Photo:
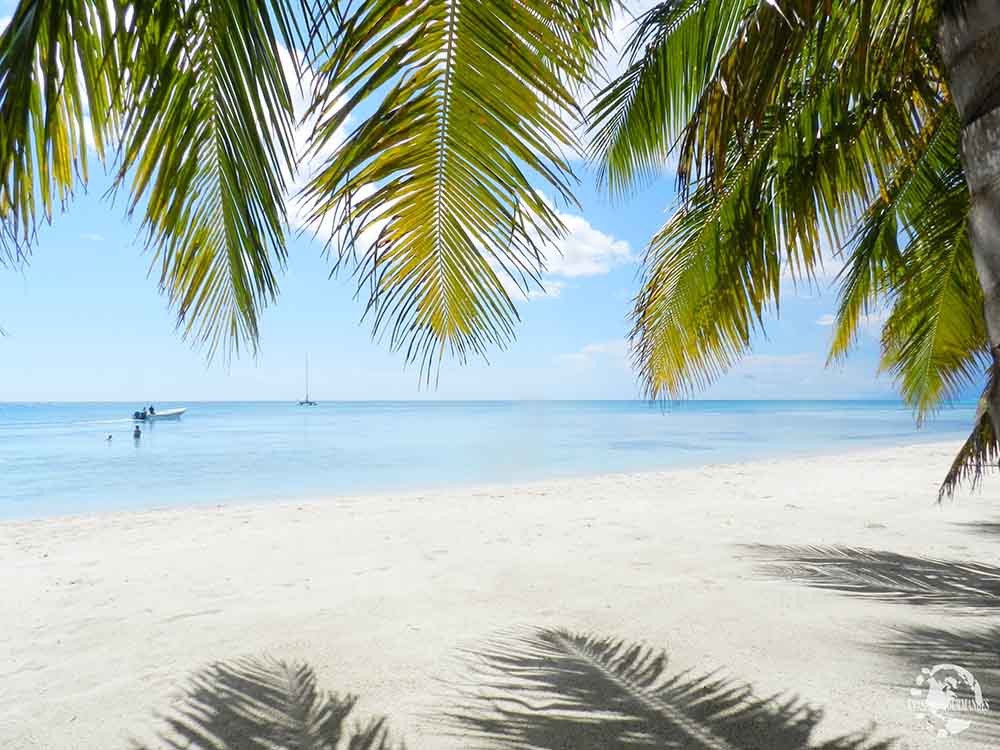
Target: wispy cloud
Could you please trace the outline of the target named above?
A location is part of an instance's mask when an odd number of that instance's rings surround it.
[[[96,233],[82,233],[79,238],[86,241],[95,242],[100,242],[104,241],[104,237],[100,234]]]
[[[798,352],[785,354],[758,354],[747,356],[703,395],[710,398],[794,399],[861,398],[887,397],[893,394],[892,386],[887,380],[878,378],[871,363],[860,361],[827,366],[825,356],[814,352]]]
[[[760,354],[747,356],[740,361],[745,369],[776,368],[788,367],[804,365],[808,365],[816,362],[817,358],[814,354],[807,352],[782,355],[776,355]]]
[[[877,339],[881,337],[881,330],[888,318],[889,314],[888,310],[884,309],[879,309],[870,313],[860,316],[858,320],[858,328],[861,333]],[[815,321],[816,325],[826,327],[832,327],[836,322],[836,316],[832,314],[828,313],[823,315]]]
[[[580,367],[589,367],[599,361],[606,364],[618,364],[627,366],[627,355],[630,348],[626,339],[615,339],[609,341],[590,343],[575,352],[559,354],[556,358],[559,363]]]
[[[562,290],[568,286],[566,282],[551,279],[542,279],[542,289],[534,289],[529,291],[527,295],[527,299],[552,298],[558,298],[561,294]]]

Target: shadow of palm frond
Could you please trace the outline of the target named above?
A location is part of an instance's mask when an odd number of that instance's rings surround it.
[[[1000,567],[980,563],[952,561],[927,557],[916,557],[887,551],[845,547],[745,545],[750,554],[764,560],[761,569],[767,575],[838,592],[915,605],[933,605],[952,608],[991,609],[1000,607]]]
[[[1000,538],[1000,521],[992,522],[966,522],[954,524],[957,526],[974,534],[986,536],[992,536]]]
[[[963,739],[970,739],[987,744],[992,747],[1000,747],[1000,625],[987,628],[951,630],[925,627],[910,627],[897,629],[897,636],[880,645],[880,649],[901,660],[903,667],[901,678],[898,683],[901,689],[911,690],[920,671],[941,664],[957,665],[969,671],[977,680],[990,709],[971,718],[972,726],[961,734]]]
[[[810,738],[823,713],[789,697],[755,698],[750,687],[712,675],[696,676],[684,672],[668,676],[666,654],[618,640],[571,634],[567,631],[545,629],[514,633],[487,643],[482,649],[466,652],[475,680],[468,688],[459,688],[458,704],[444,716],[446,731],[489,747],[559,750],[636,750],[652,748],[710,748],[714,750],[777,750],[815,748],[825,750],[871,750],[891,747],[891,742],[874,742],[868,732],[811,745]]]
[[[315,673],[308,665],[265,658],[248,658],[212,664],[193,676],[178,709],[163,718],[165,726],[159,733],[156,746],[133,742],[133,750],[273,750],[277,748],[303,750],[337,750],[343,739],[351,750],[391,750],[385,718],[347,728],[345,724],[356,703],[357,697],[317,691]]]

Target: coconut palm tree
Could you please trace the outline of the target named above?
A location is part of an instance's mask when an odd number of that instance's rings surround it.
[[[589,113],[600,177],[614,195],[628,193],[676,156],[680,196],[676,211],[648,245],[643,286],[634,303],[634,361],[650,396],[676,397],[708,384],[746,353],[768,314],[778,309],[784,278],[810,284],[831,254],[843,260],[831,361],[847,355],[862,324],[882,318],[882,368],[892,373],[919,419],[962,387],[990,373],[977,424],[941,489],[950,492],[961,478],[979,479],[985,464],[996,464],[1000,417],[1000,117],[1000,6],[989,1],[901,0],[665,0],[637,20],[625,54],[627,70],[599,93]]]

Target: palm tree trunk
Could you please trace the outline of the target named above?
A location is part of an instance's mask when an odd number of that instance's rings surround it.
[[[993,0],[945,0],[939,31],[939,47],[947,72],[949,88],[962,122],[962,157],[971,197],[969,233],[979,277],[984,291],[986,320],[991,343],[994,376],[1000,369],[1000,2]],[[993,377],[994,387],[989,388],[986,396],[995,434],[1000,436],[1000,384]]]

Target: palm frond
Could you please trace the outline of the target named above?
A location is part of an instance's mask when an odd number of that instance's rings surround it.
[[[926,48],[933,45],[936,18],[934,0],[912,0],[905,2],[874,0],[833,5],[812,0],[794,0],[782,3],[758,2],[746,16],[721,57],[711,80],[701,90],[699,100],[685,126],[679,142],[679,176],[684,183],[705,178],[720,184],[728,167],[727,152],[744,131],[760,122],[769,108],[786,97],[788,86],[797,84],[805,76],[826,72],[834,76],[847,101],[889,81],[922,68],[934,80],[934,70],[926,70]],[[871,166],[877,173],[881,165],[876,161]]]
[[[1000,469],[1000,441],[996,434],[989,404],[995,403],[995,389],[1000,386],[1000,367],[994,362],[991,367],[987,385],[977,411],[976,420],[971,433],[960,449],[946,475],[939,490],[938,498],[939,502],[945,497],[953,497],[959,486],[967,482],[973,491],[978,487],[987,472]]]
[[[668,674],[666,654],[617,639],[574,634],[563,630],[542,629],[511,633],[467,654],[473,677],[459,704],[445,716],[448,728],[461,734],[464,742],[490,747],[591,750],[619,750],[658,747],[710,748],[716,750],[763,748],[784,749],[824,748],[828,750],[888,748],[888,743],[876,743],[861,734],[814,744],[809,741],[822,713],[793,698],[779,697],[763,700],[754,696],[750,687],[714,675]]]
[[[676,144],[683,193],[673,216],[648,246],[642,288],[634,303],[632,338],[635,364],[649,396],[679,397],[709,384],[749,351],[768,314],[779,312],[782,275],[812,283],[825,246],[840,249],[850,236],[830,360],[845,356],[863,323],[881,306],[893,307],[883,334],[883,368],[893,373],[920,420],[940,402],[977,379],[988,354],[980,294],[963,221],[969,204],[959,157],[960,125],[945,86],[936,47],[937,9],[933,0],[868,0],[836,6],[811,1],[732,3],[710,0],[662,2],[641,20],[630,42],[628,71],[604,90],[590,109],[602,174],[616,193],[649,175]]]
[[[614,194],[623,194],[636,184],[656,176],[663,167],[673,147],[674,135],[681,131],[697,101],[697,94],[712,77],[721,54],[732,40],[742,18],[754,4],[748,0],[723,3],[700,0],[670,0],[659,4],[640,17],[623,53],[628,66],[625,72],[598,92],[589,106],[588,119],[593,155],[598,161],[598,178]]]
[[[914,407],[919,422],[942,400],[955,397],[964,386],[979,383],[990,359],[982,290],[969,244],[966,223],[969,196],[961,170],[955,170],[948,181],[938,184],[936,194],[922,201],[923,209],[912,230],[913,239],[903,252],[903,268],[894,281],[891,292],[894,302],[882,334],[882,368],[896,377],[905,400]]]
[[[892,173],[880,182],[874,194],[865,193],[869,201],[855,227],[852,238],[845,252],[846,262],[840,277],[839,303],[829,357],[831,362],[846,357],[853,345],[861,322],[892,294],[893,284],[905,275],[904,249],[899,246],[899,235],[917,237],[919,229],[936,226],[923,219],[929,201],[939,200],[940,191],[955,184],[955,174],[961,179],[958,142],[960,128],[953,107],[942,107],[921,117],[922,112],[892,112],[889,119],[896,123],[923,123],[919,129],[873,144],[880,154],[891,153],[895,157],[884,162],[892,165]],[[956,231],[942,237],[948,241],[960,239]],[[947,222],[948,216],[940,214],[939,230]],[[865,161],[873,161],[874,153],[864,153]],[[951,193],[954,200],[961,201],[961,196]],[[952,205],[949,210],[961,207]]]
[[[764,223],[772,217],[761,210],[765,201],[764,172],[759,166],[751,166],[739,175],[741,179],[722,195],[706,188],[698,191],[656,236],[648,248],[645,264],[648,269],[640,292],[634,302],[632,341],[633,362],[651,399],[664,395],[677,397],[704,386],[726,370],[749,348],[753,333],[759,328],[768,305],[777,298],[781,272],[781,258],[775,226]]]
[[[18,262],[29,254],[39,220],[51,221],[55,211],[66,204],[78,182],[86,183],[88,171],[88,148],[92,145],[100,158],[104,157],[109,135],[114,131],[120,112],[121,65],[113,43],[116,21],[114,5],[90,0],[24,0],[17,5],[6,28],[0,32],[0,264]]]
[[[428,369],[447,350],[460,360],[511,340],[517,313],[504,287],[504,276],[523,288],[539,280],[545,249],[564,231],[557,214],[533,182],[538,180],[559,199],[572,202],[572,172],[559,144],[575,144],[571,125],[576,109],[574,90],[592,76],[596,51],[614,3],[571,0],[522,2],[450,0],[422,0],[405,6],[377,0],[359,0],[340,7],[331,39],[317,54],[320,81],[313,113],[320,119],[312,141],[317,153],[346,137],[303,192],[317,226],[325,221],[336,227],[331,239],[340,264],[350,264],[367,297],[376,335],[387,331],[391,345]],[[353,122],[365,106],[374,111]]]
[[[135,744],[136,750],[272,750],[279,748],[302,750],[337,750],[346,746],[354,750],[391,750],[395,745],[390,742],[385,719],[375,719],[351,729],[345,725],[358,699],[351,695],[324,694],[317,687],[315,672],[307,665],[269,658],[247,657],[214,664],[192,676],[179,707],[164,718],[164,727],[155,746]]]
[[[836,546],[785,546],[753,545],[746,548],[749,554],[764,560],[762,570],[771,577],[853,595],[914,605],[930,605],[975,611],[1000,609],[1000,568],[986,564],[952,561],[927,557],[918,557],[886,551]]]
[[[122,54],[133,57],[119,183],[131,178],[130,213],[144,202],[142,227],[148,235],[161,286],[176,309],[181,330],[205,344],[210,355],[221,347],[228,353],[256,345],[260,310],[277,295],[277,270],[285,263],[285,185],[294,168],[291,130],[293,113],[288,85],[279,57],[277,45],[289,28],[287,7],[267,0],[197,0],[190,2],[170,1],[136,5],[131,23],[119,32]]]
[[[732,146],[722,186],[707,180],[698,183],[651,242],[646,254],[644,283],[634,305],[632,336],[636,366],[650,396],[682,396],[711,382],[749,350],[754,334],[762,329],[766,312],[778,312],[783,275],[811,284],[823,260],[822,246],[834,243],[877,186],[867,165],[873,152],[905,152],[914,134],[890,124],[902,117],[920,127],[919,111],[903,101],[911,99],[919,82],[909,78],[885,81],[883,87],[846,103],[837,79],[824,75],[787,90],[787,98],[768,111],[764,119]]]

